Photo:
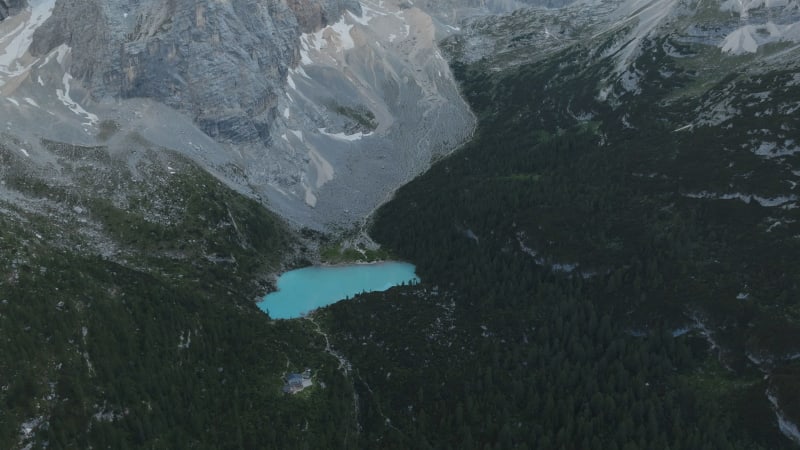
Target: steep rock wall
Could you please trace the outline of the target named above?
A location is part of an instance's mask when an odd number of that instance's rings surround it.
[[[287,0],[287,5],[294,13],[297,19],[298,24],[303,32],[311,32],[319,29],[326,25],[336,22],[346,10],[353,12],[359,15],[361,14],[361,8],[360,3],[356,0]]]
[[[71,73],[83,82],[95,98],[152,98],[191,115],[208,135],[224,142],[269,142],[270,113],[290,66],[294,63],[298,36],[304,28],[311,29],[338,18],[347,7],[358,12],[358,3],[351,0],[295,1],[289,6],[281,0],[232,0],[227,2],[184,0],[168,0],[163,2],[137,1],[59,0],[50,20],[35,33],[31,51],[35,55],[43,55],[64,43],[72,49]]]
[[[15,14],[27,4],[26,0],[0,0],[0,21],[11,15]]]
[[[475,122],[437,45],[438,39],[454,31],[421,9],[400,0],[226,0],[34,0],[35,14],[25,18],[25,48],[3,81],[5,93],[15,96],[0,106],[0,111],[21,124],[16,130],[32,141],[46,133],[49,139],[85,145],[127,145],[131,138],[183,153],[238,190],[261,198],[268,206],[299,225],[322,229],[348,227],[362,220],[396,188],[428,168],[433,159],[448,153],[469,137]],[[41,119],[54,124],[42,130]],[[58,115],[56,122],[43,114]]]

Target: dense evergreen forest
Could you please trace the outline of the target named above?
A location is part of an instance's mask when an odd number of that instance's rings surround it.
[[[364,403],[363,418],[368,446],[391,448],[585,448],[589,449],[702,448],[790,448],[792,443],[780,433],[767,393],[780,392],[783,411],[798,423],[800,362],[788,353],[800,342],[798,210],[766,207],[752,200],[702,198],[693,192],[744,191],[768,198],[779,194],[783,181],[796,179],[797,156],[776,162],[762,159],[740,145],[753,127],[797,127],[800,117],[788,116],[776,121],[760,121],[749,111],[725,124],[675,132],[702,100],[675,95],[697,83],[701,75],[676,64],[655,42],[636,65],[643,74],[639,94],[625,93],[614,108],[596,98],[597,83],[611,75],[612,64],[578,46],[533,64],[522,64],[500,72],[487,69],[493,62],[454,65],[466,95],[481,121],[474,141],[405,187],[376,216],[371,233],[399,257],[416,263],[423,283],[338,304],[322,314],[327,327],[336,331],[334,342],[357,368],[356,386]],[[773,73],[770,78],[736,80],[736,89],[752,91],[783,85],[791,73]],[[724,79],[704,95],[713,96],[732,82]],[[798,87],[780,88],[782,95],[800,98]]]
[[[8,205],[0,219],[0,379],[0,448],[39,448],[62,449],[93,448],[318,448],[323,443],[344,443],[357,432],[353,412],[352,385],[338,368],[337,360],[325,352],[325,340],[309,321],[269,321],[252,300],[267,288],[259,281],[268,271],[276,271],[297,241],[282,222],[254,201],[241,196],[183,158],[163,152],[151,162],[142,161],[136,171],[150,183],[137,183],[124,158],[115,158],[103,150],[65,146],[57,149],[76,170],[92,165],[83,181],[94,186],[59,186],[20,169],[5,181],[45,203],[64,204],[73,215],[58,214],[65,222]],[[284,375],[312,367],[316,384],[323,387],[292,397],[282,393]],[[81,214],[90,214],[113,239],[98,250],[81,251],[89,223]],[[127,195],[85,195],[122,184]],[[0,158],[14,158],[16,152],[0,147]],[[162,157],[177,173],[168,175]],[[100,166],[114,175],[106,178]]]

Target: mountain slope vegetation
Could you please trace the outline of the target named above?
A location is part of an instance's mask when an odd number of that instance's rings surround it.
[[[186,159],[167,151],[144,151],[134,168],[128,165],[128,155],[112,155],[105,147],[85,148],[50,142],[50,146],[73,176],[59,179],[15,160],[16,171],[6,176],[3,188],[31,199],[21,205],[2,203],[2,277],[0,284],[0,385],[0,448],[188,448],[288,448],[322,442],[345,442],[355,431],[351,388],[332,357],[324,353],[325,343],[309,322],[270,321],[251,300],[265,289],[265,275],[279,269],[298,242],[282,221],[253,200],[236,193]],[[282,392],[284,375],[312,367],[316,383],[327,387],[310,390],[303,399],[288,397]],[[23,157],[3,146],[0,153],[7,161]]]
[[[374,439],[392,439],[397,448],[420,442],[432,448],[518,447],[541,448],[788,448],[792,443],[778,429],[800,420],[796,414],[800,334],[797,199],[794,189],[800,176],[794,138],[798,117],[780,112],[800,103],[800,88],[794,78],[795,46],[777,66],[762,62],[787,47],[771,48],[756,56],[730,57],[704,43],[688,43],[677,34],[647,37],[626,72],[618,73],[618,53],[606,51],[625,38],[613,33],[591,42],[578,40],[542,53],[540,43],[518,44],[481,59],[468,58],[457,37],[450,42],[455,72],[480,121],[475,140],[402,189],[376,215],[371,234],[396,254],[415,263],[426,285],[371,295],[356,302],[336,305],[323,315],[337,334],[334,340],[362,371],[362,398],[372,399],[374,423],[387,423]],[[369,325],[356,322],[365,309],[372,312]]]

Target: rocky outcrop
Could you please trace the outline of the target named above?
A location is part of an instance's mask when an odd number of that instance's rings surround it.
[[[0,21],[18,12],[27,5],[27,0],[0,0]]]
[[[326,25],[336,22],[346,10],[353,12],[360,16],[361,12],[360,3],[356,0],[345,0],[341,1],[337,0],[287,0],[287,4],[291,10],[295,13],[297,20],[303,32],[311,32],[319,29]]]
[[[113,41],[110,27],[103,10],[103,2],[98,0],[60,0],[55,3],[53,13],[44,25],[36,29],[29,51],[34,55],[44,55],[60,45],[65,44],[76,50],[71,56],[71,73],[80,79],[92,80],[96,74],[102,74],[111,61],[108,61],[113,47]]]

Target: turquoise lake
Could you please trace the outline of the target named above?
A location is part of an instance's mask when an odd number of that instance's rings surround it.
[[[286,319],[297,318],[310,311],[356,295],[363,292],[383,291],[399,284],[420,281],[416,275],[414,265],[400,262],[381,262],[383,263],[333,266],[314,266],[290,271],[283,274],[277,280],[277,291],[266,295],[263,301],[258,303],[259,308],[266,312],[274,319]]]

